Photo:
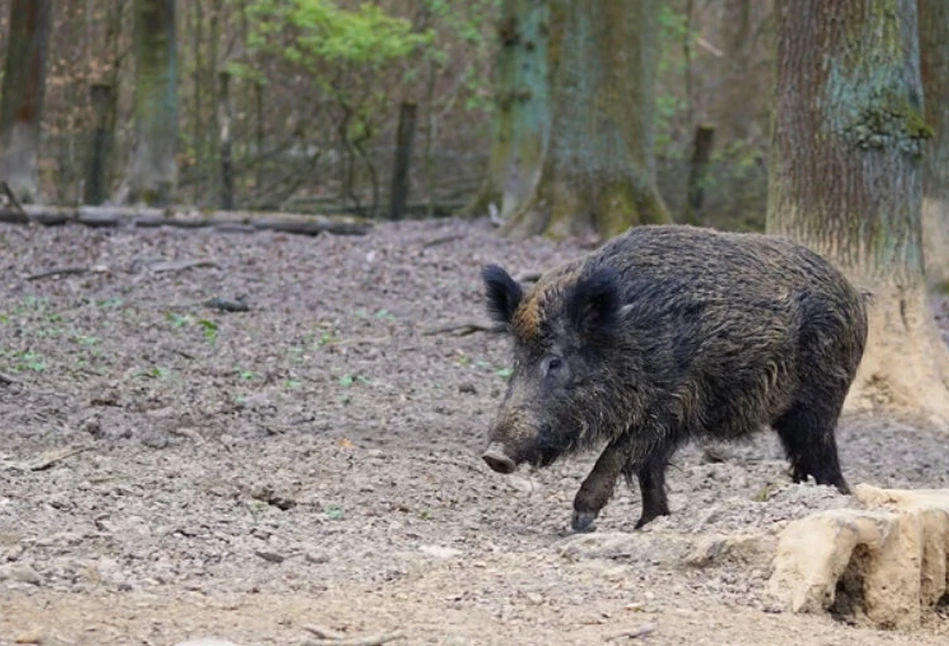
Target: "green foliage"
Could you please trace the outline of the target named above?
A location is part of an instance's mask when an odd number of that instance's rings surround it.
[[[277,52],[290,62],[300,64],[314,72],[322,62],[338,62],[355,64],[378,65],[407,56],[415,50],[431,41],[432,33],[413,33],[412,26],[407,20],[391,17],[376,5],[364,3],[355,12],[342,9],[330,0],[257,0],[247,9],[255,28],[249,37],[249,44],[253,47]]]

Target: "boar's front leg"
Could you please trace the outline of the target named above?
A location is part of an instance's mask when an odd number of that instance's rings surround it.
[[[659,515],[669,515],[669,509],[665,489],[665,471],[670,457],[675,450],[674,442],[651,443],[647,447],[643,441],[645,434],[626,432],[607,446],[582,484],[575,497],[571,526],[575,532],[585,532],[594,530],[593,522],[611,498],[619,475],[623,473],[631,486],[634,473],[638,478],[642,503],[642,514],[634,529],[639,529]]]

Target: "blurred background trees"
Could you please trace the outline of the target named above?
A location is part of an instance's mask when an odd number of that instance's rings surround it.
[[[496,132],[496,114],[544,129],[544,89],[539,88],[532,114],[509,114],[526,97],[515,89],[532,73],[536,82],[547,75],[542,63],[526,71],[518,65],[541,50],[502,46],[512,11],[531,11],[518,27],[546,38],[547,9],[567,0],[473,0],[465,3],[442,0],[195,0],[183,1],[107,0],[31,2],[0,0],[0,52],[19,52],[25,41],[10,17],[27,5],[52,7],[36,162],[37,191],[47,203],[70,204],[126,199],[163,202],[162,190],[136,193],[129,182],[142,158],[133,148],[145,122],[135,106],[142,93],[135,34],[136,15],[153,5],[174,13],[177,141],[166,142],[176,161],[173,202],[203,208],[247,208],[386,216],[400,119],[414,105],[405,217],[449,215],[473,204],[484,188]],[[656,0],[656,67],[651,116],[656,185],[674,220],[684,214],[697,125],[714,127],[714,142],[699,178],[701,199],[689,218],[732,228],[763,228],[765,205],[772,39],[772,0]],[[501,210],[501,193],[531,184],[531,142],[521,137],[521,183],[495,184],[473,211],[485,215],[491,203]],[[159,131],[167,133],[175,111],[167,90],[152,117],[165,119]],[[4,82],[17,82],[17,75],[4,74]],[[158,57],[170,75],[170,59]],[[505,77],[516,91],[504,93]]]

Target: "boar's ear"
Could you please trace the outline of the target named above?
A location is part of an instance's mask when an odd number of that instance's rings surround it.
[[[617,320],[620,307],[619,280],[616,271],[609,267],[598,267],[578,280],[568,296],[567,309],[569,320],[582,335],[594,337],[608,333]]]
[[[482,271],[482,278],[486,287],[487,309],[490,316],[493,320],[506,326],[510,325],[515,311],[523,298],[523,292],[521,287],[502,267],[495,265],[488,265]]]

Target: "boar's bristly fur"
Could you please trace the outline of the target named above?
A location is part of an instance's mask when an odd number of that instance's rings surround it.
[[[574,451],[605,443],[605,448],[575,496],[572,525],[576,531],[588,530],[610,498],[619,475],[638,480],[643,510],[636,528],[669,511],[665,490],[665,469],[675,450],[692,438],[704,436],[720,439],[745,438],[768,424],[779,434],[797,483],[811,477],[848,494],[849,487],[840,470],[835,437],[837,419],[863,354],[868,329],[864,299],[837,269],[813,252],[784,238],[669,225],[636,227],[592,253],[546,272],[528,293],[496,264],[483,270],[489,313],[513,339],[513,373],[492,430],[484,461],[505,474],[525,462],[542,467]]]

